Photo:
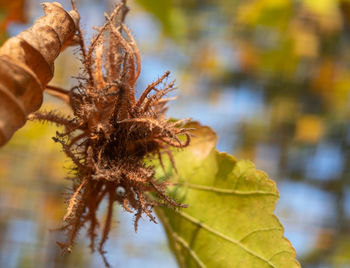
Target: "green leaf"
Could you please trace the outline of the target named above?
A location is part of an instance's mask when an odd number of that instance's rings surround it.
[[[209,128],[192,122],[190,127],[195,127],[193,140],[190,147],[182,151],[173,153],[178,173],[174,172],[169,163],[165,164],[166,174],[158,167],[157,175],[160,179],[170,176],[171,187],[169,187],[170,195],[179,201],[188,204],[188,208],[181,209],[157,208],[156,213],[163,224],[169,239],[169,243],[181,267],[258,267],[301,267],[296,259],[296,253],[289,241],[283,237],[283,227],[273,213],[278,196],[278,192],[275,184],[264,172],[256,170],[253,164],[248,161],[236,161],[231,155],[217,152],[215,148],[216,140],[216,134]]]

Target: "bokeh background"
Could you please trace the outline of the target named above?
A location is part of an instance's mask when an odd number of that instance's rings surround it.
[[[177,100],[170,105],[168,115],[177,118],[192,118],[212,127],[218,134],[218,149],[232,154],[237,158],[249,159],[276,181],[280,192],[276,213],[285,228],[285,234],[295,247],[298,259],[304,267],[350,267],[350,61],[350,1],[343,0],[127,0],[131,10],[126,20],[139,45],[143,62],[138,88],[143,89],[167,70],[172,70],[172,77],[177,79]],[[49,138],[55,135],[56,127],[28,122],[25,127],[16,133],[11,142],[0,150],[0,267],[103,267],[99,254],[90,255],[83,231],[70,255],[62,257],[55,240],[63,240],[61,233],[49,230],[60,226],[66,205],[64,201],[70,184],[66,179],[70,164],[59,147]],[[106,246],[107,256],[114,267],[177,267],[175,259],[169,251],[162,226],[141,220],[138,233],[134,234],[132,216],[121,210],[116,213],[113,231]],[[0,0],[0,38],[1,42],[27,28],[43,13],[38,0]],[[78,5],[87,39],[93,34],[92,26],[101,25],[104,19],[103,12],[112,10],[113,0],[79,0]],[[68,49],[57,59],[55,77],[51,84],[69,88],[76,82],[71,76],[77,74],[80,62],[74,58],[74,49]],[[59,102],[46,95],[44,109],[69,110]],[[61,4],[70,11],[69,0],[61,0]]]

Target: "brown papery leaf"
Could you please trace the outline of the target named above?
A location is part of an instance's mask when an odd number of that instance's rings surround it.
[[[11,137],[15,131],[24,125],[27,119],[27,115],[39,109],[41,105],[43,97],[43,91],[48,82],[52,79],[54,72],[54,61],[62,50],[64,48],[71,43],[76,31],[76,26],[79,20],[79,16],[77,12],[73,10],[69,12],[65,11],[59,3],[55,2],[51,3],[42,3],[45,15],[37,20],[31,28],[22,32],[18,35],[7,40],[0,49],[0,146],[4,145]]]

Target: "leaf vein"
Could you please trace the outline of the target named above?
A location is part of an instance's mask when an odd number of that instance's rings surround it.
[[[198,226],[219,237],[236,245],[240,247],[246,251],[246,252],[255,257],[265,262],[269,265],[274,268],[278,268],[276,266],[267,259],[261,256],[243,244],[236,240],[225,235],[205,224],[200,222],[200,221],[184,212],[180,211],[174,211],[178,214],[187,220]]]
[[[200,259],[197,254],[193,251],[188,243],[174,231],[171,233],[175,241],[176,241],[184,247],[188,251],[190,255],[197,263],[201,268],[205,268],[207,267]]]
[[[273,192],[263,191],[255,190],[257,191],[245,191],[229,189],[225,189],[207,186],[201,185],[192,184],[188,183],[183,183],[183,185],[193,189],[201,190],[219,193],[225,194],[242,195],[267,195],[278,196],[277,194]]]
[[[191,248],[185,240],[176,232],[174,230],[162,211],[158,209],[157,212],[158,216],[162,221],[165,227],[168,228],[169,233],[171,234],[172,238],[187,250],[192,258],[193,258],[200,268],[207,268],[207,266],[202,262],[198,256]],[[186,267],[184,263],[186,263],[185,262],[179,248],[178,249],[175,245],[174,250],[178,250],[178,256],[182,258],[181,261],[181,266]]]
[[[285,250],[281,250],[281,251],[274,253],[269,259],[269,261],[276,256],[282,253],[285,253],[292,254],[292,252]]]
[[[174,239],[173,234],[175,232],[172,227],[168,219],[164,214],[164,213],[160,208],[156,208],[156,212],[158,216],[158,217],[162,222],[166,230],[167,231],[168,231],[173,239]],[[180,267],[185,267],[185,262],[183,256],[180,251],[182,250],[178,247],[179,245],[175,243],[174,242],[174,246],[172,247],[179,263]],[[170,243],[169,246],[171,247]]]
[[[249,237],[250,235],[261,232],[274,231],[283,231],[283,229],[276,227],[273,227],[269,228],[263,228],[255,230],[249,232],[240,239],[239,242],[241,242]]]

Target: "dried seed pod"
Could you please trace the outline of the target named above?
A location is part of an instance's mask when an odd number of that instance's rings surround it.
[[[61,50],[71,43],[76,31],[76,25],[79,19],[79,15],[76,11],[66,12],[58,2],[52,3],[42,3],[45,15],[37,20],[33,26],[14,37],[7,40],[0,49],[0,146],[6,143],[17,129],[24,125],[28,114],[38,109],[41,105],[43,96],[43,92],[48,82],[52,79],[54,71],[54,61],[59,54]]]
[[[155,172],[154,167],[144,161],[146,157],[153,156],[158,157],[161,163],[161,154],[166,153],[172,161],[171,147],[184,148],[190,143],[190,135],[187,129],[182,127],[185,120],[175,122],[165,118],[166,104],[169,99],[163,97],[175,89],[174,82],[168,82],[169,71],[154,82],[148,85],[137,100],[135,93],[135,85],[140,73],[141,63],[139,52],[130,30],[122,23],[128,10],[123,0],[106,19],[105,24],[98,29],[89,46],[86,49],[81,31],[78,24],[77,35],[81,51],[83,67],[76,86],[69,91],[53,87],[49,89],[70,105],[73,113],[70,118],[59,116],[52,112],[38,112],[30,116],[31,119],[50,121],[65,127],[64,132],[58,133],[54,140],[62,145],[63,150],[75,165],[74,169],[73,188],[64,220],[66,225],[61,229],[67,232],[67,241],[57,243],[66,252],[70,252],[79,231],[85,225],[91,242],[91,250],[98,249],[108,267],[108,263],[104,256],[103,247],[108,237],[113,219],[113,206],[118,203],[128,212],[134,213],[135,217],[134,227],[137,231],[137,223],[143,214],[156,223],[152,211],[154,206],[186,207],[172,198],[166,192],[167,183],[165,179],[160,181],[154,177]],[[101,232],[101,238],[97,247],[96,239],[101,223],[97,211],[103,200],[107,201],[106,215]]]

